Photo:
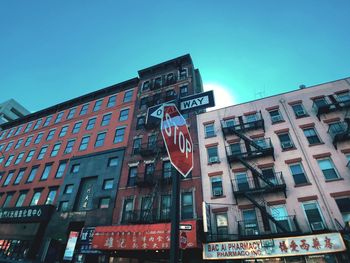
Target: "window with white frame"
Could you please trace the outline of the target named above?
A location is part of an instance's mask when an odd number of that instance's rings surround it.
[[[227,235],[228,233],[228,220],[227,213],[217,213],[216,215],[215,213],[216,225],[216,230],[218,235]]]
[[[193,218],[193,197],[192,192],[183,192],[181,195],[181,218],[182,220],[189,219]]]
[[[219,162],[218,151],[218,147],[216,146],[211,146],[213,147],[208,147],[207,149],[208,159],[208,163],[215,163]]]
[[[272,123],[276,123],[281,122],[284,120],[279,110],[280,109],[276,109],[274,110],[270,110],[269,112],[271,119]]]
[[[310,145],[317,144],[321,143],[321,141],[315,129],[316,128],[311,127],[309,128],[307,128],[303,129],[303,132],[307,139]]]
[[[304,169],[301,163],[292,163],[294,164],[289,164],[289,168],[293,177],[295,184],[296,185],[300,185],[308,183],[308,181],[306,175],[304,171]]]
[[[212,191],[212,195],[215,197],[219,197],[223,195],[223,193],[222,178],[220,177],[212,177],[211,180]]]
[[[308,116],[308,115],[304,107],[301,103],[296,103],[298,104],[293,104],[292,107],[294,113],[296,118],[300,118],[303,117]]]
[[[317,201],[310,201],[302,203],[302,206],[304,210],[306,217],[307,221],[308,220],[311,230],[314,231],[324,230],[325,228],[325,226],[322,214],[319,208]]]
[[[320,168],[326,180],[338,179],[339,177],[339,175],[334,165],[332,160],[329,158],[325,158],[327,159],[318,159],[317,161]]]
[[[343,198],[339,198],[335,199],[337,205],[341,213],[343,220],[347,227],[349,227],[350,225],[350,197],[341,197]]]
[[[294,144],[290,137],[289,133],[282,133],[278,134],[278,137],[280,141],[281,145],[281,147],[283,150],[290,149],[294,148]]]
[[[207,138],[216,136],[215,131],[214,123],[209,123],[211,124],[206,124],[204,127],[205,133],[205,137]]]

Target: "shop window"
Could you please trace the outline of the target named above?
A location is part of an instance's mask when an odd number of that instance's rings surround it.
[[[293,177],[295,184],[296,185],[300,185],[307,184],[308,182],[305,172],[301,163],[294,163],[289,165],[289,168]]]
[[[340,178],[339,177],[339,175],[331,159],[327,158],[328,159],[321,159],[317,160],[319,166],[322,171],[323,174],[326,180],[331,180]]]
[[[314,231],[324,230],[325,229],[325,225],[323,219],[323,217],[320,210],[317,202],[316,201],[312,201],[310,202],[304,202],[302,205],[307,219],[310,225],[311,230]]]
[[[73,109],[70,109],[68,114],[66,118],[68,121],[68,119],[72,119],[74,117],[76,110],[76,108],[71,108]]]
[[[213,122],[212,124],[208,124],[204,126],[205,132],[205,137],[207,138],[216,136]]]
[[[310,145],[317,144],[321,143],[321,141],[319,137],[314,128],[305,128],[307,129],[303,129],[304,134],[306,137]]]
[[[88,110],[89,104],[84,104],[81,109],[80,112],[79,116],[80,114],[81,116],[86,114]]]
[[[279,110],[280,109],[275,109],[277,110],[273,110],[269,111],[269,112],[271,119],[272,124],[284,121],[284,120]]]
[[[222,178],[220,177],[212,177],[211,180],[212,191],[212,195],[215,197],[218,197],[223,196]]]
[[[193,218],[193,197],[192,192],[185,192],[181,194],[181,218],[182,220],[189,219]]]
[[[79,132],[82,125],[82,122],[79,122],[75,123],[73,127],[72,134],[77,134]]]
[[[208,162],[209,164],[214,163],[218,163],[219,161],[218,153],[218,149],[217,146],[212,146],[214,147],[208,147],[207,150],[208,158]]]
[[[82,138],[79,148],[79,151],[82,151],[87,149],[88,147],[89,142],[90,138],[90,136],[86,136]]]
[[[294,145],[290,137],[289,133],[280,133],[282,134],[278,134],[278,137],[280,141],[282,150],[290,149],[294,148]]]

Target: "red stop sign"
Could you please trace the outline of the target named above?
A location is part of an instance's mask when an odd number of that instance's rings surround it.
[[[185,249],[187,247],[187,243],[188,241],[186,232],[181,232],[180,237],[180,247],[181,249]]]
[[[161,123],[161,130],[164,142],[171,162],[174,167],[185,177],[189,174],[193,167],[193,145],[192,141],[187,125],[186,121],[180,113],[174,104],[168,104],[164,105],[162,122]]]

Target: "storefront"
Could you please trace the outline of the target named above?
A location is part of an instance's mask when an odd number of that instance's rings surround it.
[[[340,233],[328,233],[324,234],[302,236],[268,239],[225,242],[211,243],[203,244],[203,259],[208,260],[225,260],[229,262],[288,262],[299,263],[303,262],[311,263],[315,262],[320,263],[325,262],[329,263],[344,262],[348,262],[345,251],[346,249],[344,242]]]
[[[53,205],[43,205],[39,206],[18,207],[10,208],[4,208],[0,209],[0,259],[6,259],[20,261],[27,259],[34,259],[39,249],[45,229],[54,209]]]
[[[170,232],[171,227],[170,223],[160,223],[158,224],[126,225],[96,227],[92,243],[92,248],[103,251],[107,251],[110,253],[109,262],[131,262],[135,263],[142,262],[169,262],[170,240]],[[193,220],[188,221],[182,221],[180,227],[180,243],[182,244],[181,257],[183,258],[183,262],[201,262],[201,246],[197,234],[197,221]]]

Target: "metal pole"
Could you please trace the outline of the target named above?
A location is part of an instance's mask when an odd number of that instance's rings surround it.
[[[180,181],[179,177],[182,176],[172,167],[174,171],[175,170],[172,174],[172,202],[171,223],[171,230],[170,251],[170,262],[173,263],[178,263],[179,261],[179,224],[180,196],[179,190],[180,186]]]

